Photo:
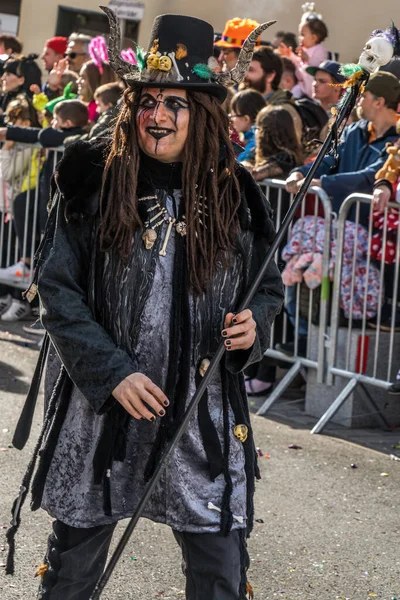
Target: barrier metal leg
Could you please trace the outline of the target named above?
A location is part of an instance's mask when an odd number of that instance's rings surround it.
[[[316,434],[321,433],[326,426],[332,418],[345,402],[350,395],[356,387],[358,382],[356,378],[352,378],[349,382],[318,422],[310,432],[312,434]]]
[[[364,393],[364,402],[366,403],[371,414],[377,423],[383,430],[390,431],[391,429],[389,424],[378,406],[367,388],[364,384],[360,383],[362,389]]]
[[[283,395],[285,391],[290,385],[301,371],[302,365],[300,361],[294,363],[288,372],[257,412],[256,414],[260,416],[264,415],[271,407],[278,398]]]

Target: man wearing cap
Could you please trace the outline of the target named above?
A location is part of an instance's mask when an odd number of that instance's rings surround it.
[[[347,127],[344,131],[341,143],[338,148],[338,161],[331,156],[326,156],[318,170],[313,184],[322,187],[331,198],[333,211],[337,213],[344,199],[352,192],[371,193],[376,172],[382,167],[386,159],[385,149],[386,143],[396,140],[397,107],[400,100],[400,82],[393,74],[382,72],[377,72],[371,76],[359,101],[359,108],[362,115],[362,120]],[[296,193],[311,165],[307,165],[293,171],[286,182],[286,187],[289,192]],[[366,210],[361,219],[366,223],[369,210],[365,204]],[[355,216],[350,213],[350,220]]]
[[[220,40],[215,43],[215,46],[221,50],[218,61],[223,64],[224,70],[231,71],[236,65],[240,51],[249,34],[259,26],[258,22],[251,19],[234,18],[227,21]],[[258,46],[261,40],[257,40],[257,44]]]
[[[341,96],[343,90],[340,86],[345,80],[343,76],[340,73],[341,64],[335,61],[327,60],[321,63],[318,67],[307,67],[305,71],[314,77],[312,88],[313,88],[313,98],[318,101],[329,117],[332,117],[331,108],[337,104]]]
[[[59,61],[63,59],[67,48],[68,41],[67,37],[58,36],[51,38],[46,42],[41,56],[45,68],[49,73],[58,66]],[[52,100],[60,95],[59,86],[53,86],[50,80],[44,84],[43,91],[50,101]]]
[[[50,39],[46,41],[41,57],[43,61],[45,69],[49,72],[57,65],[59,61],[63,58],[67,48],[68,41],[66,37],[58,36]]]
[[[169,441],[173,435],[221,340],[225,340],[226,354],[147,506],[143,516],[171,527],[182,552],[185,564],[187,600],[245,600],[248,589],[246,539],[252,528],[254,479],[259,475],[242,371],[251,362],[260,360],[268,343],[271,324],[283,301],[280,273],[272,263],[247,310],[233,314],[258,269],[274,234],[269,204],[246,169],[237,164],[229,137],[229,121],[221,105],[226,96],[226,85],[239,84],[245,74],[257,39],[270,23],[263,24],[249,36],[233,72],[213,72],[213,29],[208,23],[191,17],[165,14],[155,20],[147,53],[137,66],[121,60],[119,23],[113,12],[106,8],[111,27],[109,53],[111,65],[128,86],[112,139],[76,143],[66,151],[56,173],[48,226],[35,276],[42,305],[41,319],[58,354],[48,367],[47,382],[56,382],[48,405],[38,469],[32,484],[33,507],[43,506],[55,520],[48,548],[39,598],[43,600],[88,600],[103,569],[116,522],[132,515]],[[11,540],[17,528],[14,524],[7,534]]]

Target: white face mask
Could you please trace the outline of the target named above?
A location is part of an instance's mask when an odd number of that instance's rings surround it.
[[[363,68],[371,73],[377,72],[380,67],[387,64],[393,56],[394,51],[391,43],[386,39],[382,37],[374,37],[368,41],[364,48],[359,60],[359,65]]]

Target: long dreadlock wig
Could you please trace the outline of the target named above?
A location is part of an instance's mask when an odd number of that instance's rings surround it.
[[[199,294],[205,292],[212,278],[218,259],[227,267],[230,253],[233,249],[239,228],[238,210],[240,203],[240,189],[235,170],[235,157],[229,137],[229,124],[227,116],[216,99],[208,94],[200,92],[187,92],[190,114],[188,136],[184,150],[182,170],[182,190],[185,206],[187,229],[186,248],[189,279],[193,292]],[[131,248],[134,231],[143,226],[138,210],[137,196],[140,156],[136,126],[136,115],[141,91],[126,89],[124,96],[124,101],[116,127],[110,152],[107,159],[104,173],[101,209],[100,242],[103,251],[117,250],[122,259],[127,259]],[[204,209],[198,211],[200,203]]]

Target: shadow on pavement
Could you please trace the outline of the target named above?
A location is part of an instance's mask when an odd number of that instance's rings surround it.
[[[27,394],[30,386],[27,382],[23,381],[19,378],[24,376],[24,373],[18,369],[6,363],[0,361],[0,391],[7,392],[13,394]]]

